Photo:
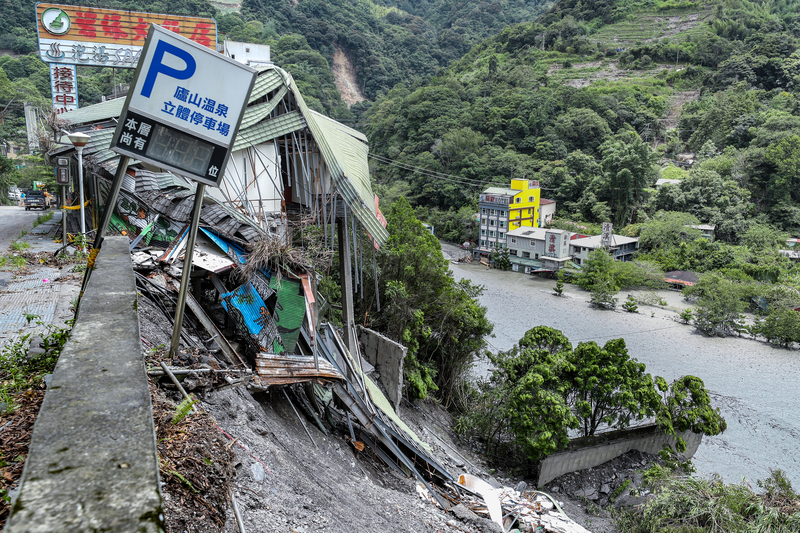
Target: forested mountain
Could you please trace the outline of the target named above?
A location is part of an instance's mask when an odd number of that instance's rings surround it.
[[[800,160],[800,112],[797,96],[800,68],[800,53],[796,52],[800,28],[797,12],[800,2],[650,2],[565,0],[554,5],[537,21],[510,27],[473,48],[467,55],[420,87],[396,87],[369,109],[365,126],[381,163],[375,171],[390,197],[404,195],[421,206],[443,210],[474,206],[463,213],[473,212],[477,190],[489,183],[507,183],[514,176],[540,180],[548,196],[558,200],[560,215],[587,222],[613,220],[618,227],[649,220],[658,210],[681,211],[718,226],[718,238],[735,244],[753,224],[771,224],[791,232],[800,231],[800,181],[795,171]],[[698,152],[698,162],[688,173],[668,164],[684,151]],[[683,178],[680,183],[651,190],[658,176]],[[439,225],[459,224],[439,214]]]
[[[312,48],[330,60],[336,46],[348,54],[356,70],[357,78],[366,97],[372,99],[398,83],[427,77],[459,58],[474,45],[510,24],[533,20],[551,0],[502,0],[491,2],[475,0],[443,0],[412,2],[405,0],[243,0],[241,11],[245,20],[255,19],[264,23],[267,34],[299,33],[305,37]]]

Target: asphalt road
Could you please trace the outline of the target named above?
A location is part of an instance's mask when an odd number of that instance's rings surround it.
[[[31,211],[26,211],[24,207],[12,206],[0,206],[0,254],[5,253],[12,242],[20,237],[21,232],[30,230],[34,221],[41,215],[48,212],[39,210]]]

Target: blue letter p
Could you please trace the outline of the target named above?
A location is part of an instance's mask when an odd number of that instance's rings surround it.
[[[186,51],[164,41],[159,41],[156,46],[152,61],[149,67],[145,81],[142,88],[141,95],[145,97],[149,98],[158,74],[161,73],[178,80],[184,80],[189,78],[196,72],[196,63],[192,55]],[[168,66],[163,64],[164,53],[169,53],[185,62],[186,68],[182,70],[177,70]]]

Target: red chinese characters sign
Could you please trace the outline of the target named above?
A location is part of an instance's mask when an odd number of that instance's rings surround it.
[[[212,50],[216,50],[217,40],[216,22],[209,18],[168,15],[53,4],[37,3],[36,7],[40,57],[44,62],[53,63],[124,68],[135,68],[151,23],[157,24]]]

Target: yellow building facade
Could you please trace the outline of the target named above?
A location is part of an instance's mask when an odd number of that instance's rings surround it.
[[[519,192],[515,194],[509,206],[509,230],[513,230],[524,226],[531,227],[539,227],[539,214],[541,192],[538,180],[515,179],[511,179],[511,189]]]

